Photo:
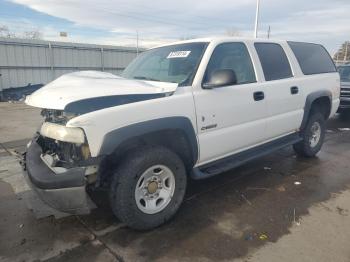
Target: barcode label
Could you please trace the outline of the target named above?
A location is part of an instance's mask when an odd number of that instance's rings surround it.
[[[192,51],[173,51],[175,52],[171,52],[167,57],[168,59],[173,58],[184,58],[188,57],[191,52]]]

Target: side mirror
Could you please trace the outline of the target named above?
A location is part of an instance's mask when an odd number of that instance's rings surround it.
[[[236,75],[234,71],[230,69],[221,69],[213,72],[212,73],[209,78],[208,82],[204,83],[203,83],[202,87],[205,89],[209,89],[221,87],[230,85],[234,85],[237,84],[237,80]]]

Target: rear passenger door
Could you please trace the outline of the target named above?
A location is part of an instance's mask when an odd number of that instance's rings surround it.
[[[276,43],[264,43],[258,42],[254,44],[260,61],[264,75],[265,81],[263,85],[265,86],[267,109],[268,116],[266,120],[267,124],[266,133],[266,139],[271,139],[291,133],[299,129],[303,115],[303,100],[302,91],[297,79],[293,77],[293,72],[288,58],[282,46]]]

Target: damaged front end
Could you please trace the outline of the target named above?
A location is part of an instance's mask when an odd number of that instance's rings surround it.
[[[36,137],[27,145],[27,149],[25,154],[24,165],[26,179],[29,184],[38,194],[42,200],[50,206],[62,212],[77,214],[87,214],[94,205],[90,199],[86,191],[87,184],[95,184],[100,160],[97,158],[91,158],[89,147],[83,130],[79,128],[67,127],[65,125],[69,119],[62,111],[54,110],[43,110],[43,114],[45,121]]]

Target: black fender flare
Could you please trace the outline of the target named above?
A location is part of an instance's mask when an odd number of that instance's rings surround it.
[[[308,119],[311,109],[313,102],[317,99],[322,97],[326,97],[329,99],[330,103],[331,106],[332,104],[332,93],[328,90],[319,90],[321,91],[316,91],[311,93],[307,96],[304,109],[304,113],[301,125],[300,130],[303,130],[305,127],[307,123]]]
[[[105,135],[98,155],[102,156],[103,155],[107,156],[113,153],[122,143],[131,139],[143,136],[154,132],[170,130],[178,130],[183,131],[189,144],[191,151],[194,163],[197,161],[199,152],[197,137],[194,128],[190,119],[186,117],[169,117],[150,120],[133,124],[111,131]]]

